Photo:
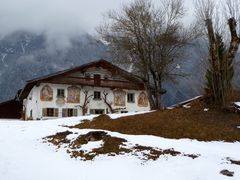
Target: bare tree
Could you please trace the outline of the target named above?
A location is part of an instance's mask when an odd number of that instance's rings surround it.
[[[161,95],[166,92],[162,87],[162,83],[167,79],[173,76],[181,75],[175,72],[177,67],[176,62],[183,54],[183,48],[189,40],[189,33],[182,27],[181,20],[185,12],[182,0],[160,0],[160,7],[156,8],[153,5],[150,0],[137,0],[130,4],[122,7],[121,11],[112,11],[107,14],[108,21],[103,25],[99,27],[98,31],[105,42],[107,42],[115,59],[120,64],[130,65],[135,73],[140,76],[142,81],[144,84],[147,91],[151,109],[156,109],[161,107]]]
[[[87,90],[86,90],[82,93],[84,93],[84,100],[83,104],[79,106],[82,110],[82,114],[85,115],[87,112],[87,105],[89,104],[91,96],[92,98],[93,96],[94,95],[89,95],[89,91]]]
[[[120,110],[125,110],[126,108],[127,107],[113,108],[112,104],[113,106],[113,101],[109,101],[108,98],[109,92],[105,90],[104,89],[102,98],[104,102],[108,107],[110,111],[110,113],[115,113],[119,111]]]
[[[110,111],[110,113],[114,113],[114,110],[112,106],[113,102],[109,102],[107,98],[109,93],[108,92],[104,90],[103,93],[103,94],[102,98],[104,102],[108,107]]]
[[[231,88],[231,83],[233,76],[233,65],[234,59],[238,50],[240,39],[237,33],[237,22],[239,14],[240,2],[239,0],[227,0],[221,4],[216,4],[216,2],[212,0],[196,0],[195,3],[196,15],[198,19],[204,23],[204,28],[206,36],[208,40],[209,48],[209,67],[206,75],[207,81],[207,85],[206,89],[208,94],[215,105],[226,106],[226,104],[228,93]],[[228,24],[224,23],[226,18]],[[228,27],[228,30],[225,28]],[[228,46],[225,45],[228,44]]]

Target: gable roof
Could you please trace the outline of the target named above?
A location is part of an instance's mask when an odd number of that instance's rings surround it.
[[[103,59],[99,59],[101,60],[91,62],[86,64],[81,65],[77,67],[72,68],[54,73],[44,76],[30,80],[27,81],[25,86],[20,93],[18,97],[19,100],[21,101],[26,98],[33,87],[37,84],[43,82],[45,82],[54,78],[69,74],[79,71],[85,72],[83,71],[91,67],[104,67],[111,70],[112,71],[119,74],[123,77],[132,82],[139,85],[142,85],[142,83],[139,77],[122,69]]]

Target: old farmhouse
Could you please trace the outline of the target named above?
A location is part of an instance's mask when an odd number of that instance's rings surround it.
[[[46,119],[63,117],[78,116],[89,114],[121,113],[141,111],[145,111],[150,109],[148,99],[143,85],[137,77],[130,73],[112,64],[105,60],[99,60],[70,69],[28,81],[25,86],[18,94],[16,100],[22,103],[22,118],[27,120],[36,119]]]

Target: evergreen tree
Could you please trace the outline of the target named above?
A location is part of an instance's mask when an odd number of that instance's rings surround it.
[[[234,72],[233,65],[233,61],[226,58],[227,56],[227,51],[223,41],[221,35],[217,34],[215,34],[216,38],[216,50],[215,54],[217,54],[216,61],[214,64],[212,58],[209,58],[209,67],[206,73],[206,79],[207,81],[205,90],[206,92],[213,104],[222,106],[226,106],[227,101],[227,97],[231,88],[231,83],[233,76]]]

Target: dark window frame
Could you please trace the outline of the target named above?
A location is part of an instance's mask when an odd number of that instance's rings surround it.
[[[57,97],[65,97],[65,89],[57,89]]]
[[[46,113],[47,117],[54,117],[55,112],[54,114],[54,108],[47,108],[47,112]]]
[[[57,108],[42,108],[42,116],[45,117],[58,117],[59,115],[59,109]]]
[[[101,91],[94,91],[93,95],[93,99],[96,100],[101,100]]]
[[[75,108],[62,108],[62,117],[74,117],[78,116],[78,110]]]
[[[135,93],[127,93],[127,102],[130,103],[135,103]]]
[[[30,118],[33,118],[33,110],[31,108],[30,113]]]
[[[90,109],[90,114],[104,114],[105,110],[103,109]]]
[[[91,78],[91,74],[89,73],[85,73],[85,77],[86,79],[90,79]]]
[[[74,109],[72,108],[68,108],[67,111],[67,117],[73,117],[74,115]]]
[[[108,75],[104,75],[104,80],[109,80],[109,76]]]

